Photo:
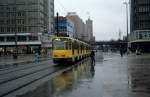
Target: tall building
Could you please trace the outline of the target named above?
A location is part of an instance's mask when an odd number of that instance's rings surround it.
[[[93,21],[91,19],[87,19],[89,20],[86,20],[86,28],[87,26],[86,30],[87,28],[86,32],[88,40],[89,41],[93,41]]]
[[[4,49],[5,53],[6,51],[10,51],[9,52],[14,50],[15,42],[15,35],[17,38],[17,44],[20,51],[20,53],[25,53],[21,51],[25,51],[30,52],[35,48],[40,48],[42,44],[42,37],[45,36],[43,33],[52,32],[54,28],[53,29],[54,19],[54,0],[0,0],[0,47],[3,47],[0,49]]]
[[[58,34],[56,33],[63,35],[68,35],[70,37],[74,37],[75,36],[75,32],[74,23],[68,18],[61,16],[57,17],[55,17],[55,26],[56,32],[54,33]],[[57,31],[58,31],[58,32],[57,33]]]
[[[52,33],[53,33],[55,29],[54,26],[55,22],[54,17],[54,0],[49,0],[49,5],[50,3],[49,8],[49,32]]]
[[[131,0],[131,28],[130,41],[130,45],[133,51],[137,50],[135,49],[140,49],[144,52],[145,52],[149,51],[150,53],[150,0]]]
[[[82,39],[84,31],[84,23],[80,17],[74,12],[69,12],[66,17],[70,19],[70,20],[74,22],[75,28],[76,38],[81,39]]]

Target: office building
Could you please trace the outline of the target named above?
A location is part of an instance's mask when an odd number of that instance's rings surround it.
[[[93,21],[89,18],[90,19],[86,20],[86,32],[85,32],[87,35],[86,34],[88,41],[93,41],[93,37],[94,39],[93,34]]]
[[[60,35],[65,35],[69,37],[73,37],[71,38],[75,37],[75,32],[74,23],[68,18],[61,16],[57,17],[55,17],[55,27],[56,31],[55,34],[60,34],[58,35],[62,34]]]
[[[150,0],[131,0],[131,26],[130,41],[130,46],[134,52],[136,49],[140,49],[144,52],[148,52],[146,51],[150,52]]]
[[[45,40],[44,41],[41,39],[45,39],[43,33],[50,33],[54,30],[53,26],[54,22],[54,0],[0,0],[0,46],[2,50],[6,53],[6,51],[12,52],[13,51],[16,44],[15,41],[15,37],[17,37],[17,42],[19,53],[28,53],[33,52],[33,49],[40,49],[42,44]]]
[[[84,23],[80,17],[74,12],[69,12],[66,17],[70,19],[70,20],[74,22],[75,30],[77,40],[78,39],[82,40],[85,27]]]

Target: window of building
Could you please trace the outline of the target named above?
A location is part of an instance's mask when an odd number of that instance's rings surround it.
[[[17,28],[17,31],[20,32],[25,32],[26,31],[26,27],[22,26],[21,26]]]
[[[9,27],[7,27],[7,32],[11,32],[11,28]]]
[[[6,22],[4,20],[0,20],[0,24],[4,24]]]
[[[15,32],[16,30],[16,28],[14,27],[9,28],[11,29],[11,32]]]
[[[26,27],[24,27],[22,28],[23,32],[26,32],[27,31]]]
[[[135,38],[138,39],[139,39],[139,34],[137,33],[135,33]]]
[[[11,24],[11,20],[9,19],[7,19],[6,22],[7,24]]]
[[[139,34],[139,39],[143,39],[143,35],[141,34]]]
[[[148,37],[150,38],[150,32]]]
[[[18,19],[17,22],[17,24],[24,24],[24,22],[25,24],[24,19]]]
[[[12,42],[15,41],[15,37],[13,36],[7,36],[7,38],[6,38],[8,42]]]
[[[0,27],[0,32],[5,32],[5,28],[4,27]]]
[[[2,17],[4,17],[4,12],[1,12],[0,15]]]
[[[22,41],[22,42],[27,40],[26,36],[18,36],[18,41]]]
[[[17,13],[17,16],[20,17],[25,16],[25,12],[23,11],[21,11]]]
[[[22,32],[22,28],[20,27],[16,28],[18,29],[18,32]]]
[[[34,41],[38,40],[38,36],[29,36],[29,41]]]
[[[18,11],[17,16],[22,16],[21,12],[19,12]]]
[[[143,33],[144,40],[145,39],[147,38],[147,33]]]
[[[16,23],[16,19],[12,19],[11,22],[11,24],[15,24]]]
[[[3,42],[5,37],[0,37],[0,41]]]

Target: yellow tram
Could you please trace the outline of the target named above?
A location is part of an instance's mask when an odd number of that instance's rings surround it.
[[[55,37],[54,39],[53,37],[52,44],[53,48],[52,53],[53,62],[55,63],[66,62],[74,62],[78,60],[80,60],[84,58],[89,56],[90,54],[90,47],[87,43],[80,41],[79,40],[68,37]]]

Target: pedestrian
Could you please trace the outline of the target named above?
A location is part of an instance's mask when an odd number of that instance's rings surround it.
[[[92,62],[92,64],[95,63],[95,52],[93,51],[91,51],[91,55],[90,55]]]
[[[123,56],[123,51],[124,50],[120,49],[120,54],[122,58]]]
[[[35,63],[39,63],[39,55],[36,51],[35,56]]]
[[[123,56],[123,47],[121,45],[120,50],[120,54],[122,58]]]

